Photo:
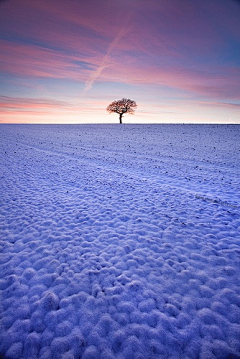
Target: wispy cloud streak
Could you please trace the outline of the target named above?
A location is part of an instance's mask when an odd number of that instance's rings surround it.
[[[129,23],[132,17],[128,14],[125,19],[120,29],[109,46],[106,53],[103,58],[98,67],[90,76],[90,78],[86,81],[84,90],[87,91],[91,89],[94,83],[99,77],[105,69],[111,66],[111,56],[117,48],[118,48],[119,44],[124,37],[130,30]]]

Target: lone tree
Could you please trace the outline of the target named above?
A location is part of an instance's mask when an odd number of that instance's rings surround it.
[[[119,119],[121,125],[122,123],[122,118],[125,113],[134,114],[134,110],[136,109],[137,105],[135,101],[129,99],[123,98],[120,100],[118,100],[113,102],[107,107],[107,111],[110,113],[115,113],[119,114]]]

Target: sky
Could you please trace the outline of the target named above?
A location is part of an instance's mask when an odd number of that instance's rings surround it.
[[[134,115],[126,115],[122,122],[129,123],[240,123],[240,0],[43,0],[39,1],[27,0],[0,0],[0,123],[118,123],[118,114],[108,114],[106,108],[111,102],[125,97],[135,101],[138,106]]]

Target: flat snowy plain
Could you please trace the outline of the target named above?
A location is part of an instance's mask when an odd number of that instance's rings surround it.
[[[1,228],[0,232],[1,248],[0,280],[2,317],[1,322],[0,351],[3,358],[56,359],[173,358],[191,359],[240,358],[240,187],[240,125],[0,125]]]

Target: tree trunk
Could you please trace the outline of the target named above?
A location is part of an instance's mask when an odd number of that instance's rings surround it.
[[[123,113],[119,114],[119,119],[121,125],[122,123],[122,118],[123,114],[121,114]]]

